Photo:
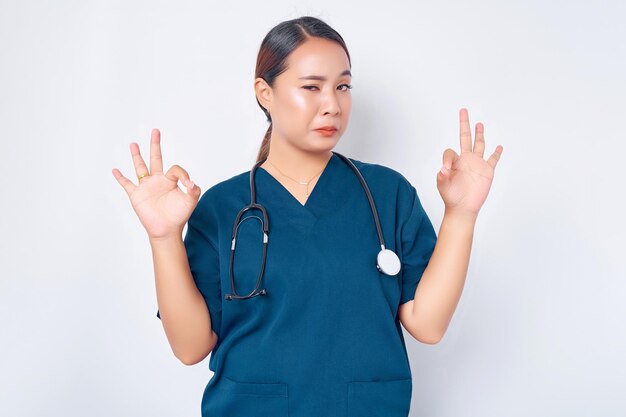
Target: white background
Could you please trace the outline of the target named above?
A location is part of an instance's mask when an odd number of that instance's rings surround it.
[[[275,23],[308,14],[325,20],[345,38],[352,57],[353,109],[350,124],[336,150],[359,160],[387,165],[401,172],[414,184],[437,232],[443,215],[443,204],[435,183],[446,147],[459,152],[458,109],[468,107],[472,129],[477,121],[485,123],[486,157],[501,143],[504,149],[489,196],[479,216],[465,289],[446,335],[438,345],[422,345],[405,333],[411,360],[414,387],[411,417],[626,416],[624,391],[626,338],[624,325],[626,284],[623,162],[626,112],[626,7],[622,1],[474,1],[338,2],[333,0],[248,2],[80,1],[29,2],[0,0],[0,260],[0,416],[199,416],[201,396],[210,375],[208,360],[186,367],[173,356],[158,318],[151,252],[146,235],[124,191],[110,172],[114,166],[135,181],[129,146],[135,140],[147,156],[151,128],[161,128],[165,169],[179,163],[203,189],[252,167],[267,124],[253,94],[254,65],[261,40]]]

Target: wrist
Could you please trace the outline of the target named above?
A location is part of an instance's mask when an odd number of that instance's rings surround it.
[[[178,233],[172,233],[165,235],[156,237],[152,236],[149,236],[149,242],[152,247],[161,246],[168,246],[173,244],[177,244],[182,242],[182,231]]]
[[[462,222],[474,224],[477,219],[478,213],[460,209],[455,209],[446,207],[444,213],[444,218],[453,219],[458,222]]]

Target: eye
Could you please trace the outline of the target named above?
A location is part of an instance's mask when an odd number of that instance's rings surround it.
[[[342,84],[338,87],[340,88],[345,87],[347,88],[341,91],[347,91],[351,89],[352,89],[352,85],[346,84]],[[312,92],[312,88],[313,89],[319,88],[317,86],[309,85],[305,86],[301,87]]]

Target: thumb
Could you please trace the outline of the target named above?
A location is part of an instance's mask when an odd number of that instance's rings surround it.
[[[195,184],[190,178],[189,174],[185,169],[178,165],[174,163],[170,168],[165,175],[170,179],[177,182],[180,181],[186,188],[188,196],[193,197],[194,200],[197,200],[201,192],[200,187]]]
[[[452,167],[452,165],[454,161],[458,158],[458,156],[454,150],[450,148],[448,148],[444,151],[443,158],[443,167],[447,168],[449,171]]]
[[[443,156],[443,160],[442,167],[438,173],[438,180],[439,178],[443,179],[449,176],[453,163],[458,156],[454,150],[448,147],[444,152]]]
[[[450,175],[450,170],[448,170],[445,166],[441,166],[443,167],[437,172],[437,181],[440,182],[444,182],[448,180]]]
[[[187,178],[182,180],[182,183],[185,185],[187,194],[188,196],[193,197],[193,199],[197,201],[201,193],[201,188],[190,179],[188,178]]]

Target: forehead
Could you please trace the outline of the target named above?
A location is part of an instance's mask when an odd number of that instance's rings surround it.
[[[330,40],[318,38],[310,38],[294,50],[289,56],[287,60],[287,69],[284,74],[291,78],[297,78],[302,76],[315,75],[325,76],[330,79],[338,78],[344,70],[350,69],[350,64],[347,56],[343,48],[336,42]]]

